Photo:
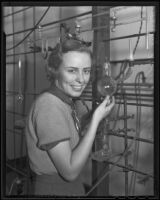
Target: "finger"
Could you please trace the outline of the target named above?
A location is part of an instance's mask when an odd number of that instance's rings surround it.
[[[105,105],[109,105],[110,103],[110,96],[107,95],[103,101],[102,104]]]
[[[112,100],[110,104],[106,106],[106,108],[111,109],[112,109],[115,104],[115,99],[116,98],[112,97]]]
[[[111,98],[111,104],[112,102],[115,103],[115,97],[113,95]]]

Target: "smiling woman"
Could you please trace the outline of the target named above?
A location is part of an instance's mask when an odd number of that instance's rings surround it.
[[[26,136],[27,146],[30,165],[31,170],[34,177],[34,188],[35,186],[34,194],[44,195],[67,196],[80,196],[84,195],[84,190],[82,182],[80,178],[80,174],[88,159],[96,133],[100,121],[109,114],[114,105],[114,97],[111,104],[108,106],[109,97],[106,97],[104,101],[100,104],[94,112],[90,123],[86,131],[86,134],[81,138],[79,135],[81,130],[74,103],[74,98],[80,96],[87,85],[89,81],[92,63],[92,55],[89,49],[79,41],[70,39],[58,44],[50,55],[48,59],[47,73],[48,77],[51,82],[51,87],[39,95],[39,96],[33,104],[31,108],[28,116],[25,134]]]
[[[62,63],[60,66],[59,71],[57,78],[55,82],[56,86],[66,93],[68,96],[75,97],[79,97],[84,89],[87,85],[89,81],[90,76],[91,64],[91,59],[89,54],[84,52],[82,52],[70,51],[63,56]]]

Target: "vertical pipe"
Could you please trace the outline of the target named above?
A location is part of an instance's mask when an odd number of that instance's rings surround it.
[[[128,148],[127,132],[127,101],[125,95],[123,95],[124,103],[124,126],[125,134],[124,143],[125,149]],[[125,196],[128,196],[128,170],[125,170]],[[125,167],[128,167],[128,155],[126,154],[124,158],[125,160]]]
[[[16,169],[16,148],[15,150],[16,146],[16,140],[15,136],[16,137],[14,125],[15,123],[15,114],[13,114],[13,138],[14,136],[13,140],[14,156],[14,163],[15,161],[14,165]],[[13,64],[13,91],[15,91],[15,75],[16,71],[15,68],[15,64]],[[14,34],[14,15],[12,15],[12,31]],[[13,95],[13,108],[15,113],[15,103],[16,103],[15,99],[15,95]],[[15,37],[13,34],[13,46],[15,46]],[[13,56],[13,63],[15,63],[15,56]],[[12,6],[11,10],[12,8],[12,13],[14,12],[14,8]],[[13,54],[15,54],[15,49],[13,49]]]
[[[23,91],[24,95],[23,106],[22,111],[24,117],[25,114],[25,108],[26,96],[27,80],[27,69],[28,71],[27,64],[27,56],[25,53],[24,58],[24,71],[23,76],[24,74],[23,79],[24,80]],[[27,180],[26,193],[28,196],[29,192],[29,179],[30,181],[29,176],[28,164],[27,159],[29,158],[26,158],[26,161],[25,166],[27,165]],[[23,132],[24,130],[21,131],[22,137],[22,144],[21,142],[22,147],[21,145],[22,152],[23,154],[23,145],[25,145],[25,138],[24,140],[25,135],[23,135]],[[25,24],[26,22],[26,18],[27,20],[26,13],[27,12],[23,12],[23,18],[24,30],[26,26],[26,24]],[[26,45],[24,43],[24,52],[25,50]],[[27,153],[27,148],[26,151]]]
[[[133,40],[129,39],[129,60],[132,61],[134,60],[133,56],[132,43],[131,41]]]
[[[146,38],[145,36],[146,42],[146,50],[149,50],[149,37],[148,24],[148,9],[146,5]]]
[[[18,91],[19,95],[22,94],[22,84],[21,83],[22,79],[22,75],[21,77],[22,73],[22,65],[21,58],[20,56],[18,63],[18,81],[19,79],[18,84],[19,84]]]
[[[5,32],[3,32],[2,41],[2,46],[1,51],[2,49],[2,55],[1,59],[2,59],[3,66],[1,66],[1,100],[1,119],[3,119],[3,123],[1,123],[1,138],[3,142],[1,144],[1,150],[5,150],[6,146],[6,142],[3,141],[6,141],[7,130],[6,129],[6,100],[7,96],[3,96],[5,95],[6,87],[5,85],[6,81],[6,75],[5,77],[6,71],[6,40],[6,36]],[[1,163],[3,163],[3,165],[1,165],[1,170],[2,180],[4,180],[3,184],[1,186],[1,198],[4,195],[8,194],[9,190],[7,186],[6,179],[6,174],[3,173],[3,170],[7,172],[5,162],[7,162],[8,158],[6,153],[6,157],[1,155]],[[3,12],[2,15],[3,17]],[[6,191],[5,189],[6,186]]]
[[[33,59],[33,84],[34,95],[33,97],[35,101],[36,95],[35,96],[36,91],[36,54],[34,50]],[[30,183],[32,186],[33,184],[31,181],[31,176],[29,163],[28,156],[27,157],[27,178],[28,176],[27,183],[27,195],[31,194],[32,192],[32,187],[30,187]],[[37,8],[33,7],[33,26],[35,26],[36,22],[36,9]],[[36,35],[34,30],[33,35],[33,41],[36,41]]]
[[[103,70],[102,66],[104,63],[106,57],[107,57],[109,61],[110,56],[110,52],[109,43],[105,44],[101,42],[105,39],[108,39],[110,36],[110,29],[108,28],[104,30],[99,30],[95,29],[93,34],[93,41],[94,39],[93,46],[93,55],[95,63],[93,67],[94,67],[94,80],[92,84],[92,92],[93,100],[92,109],[94,110],[97,106],[96,101],[100,96],[100,95],[97,90],[97,83],[99,79],[103,76]],[[109,28],[110,20],[110,12],[109,14],[110,7],[106,6],[100,7],[102,6],[93,6],[92,10],[92,14],[95,15],[102,12],[107,11],[106,15],[105,15],[98,17],[94,17],[92,22],[92,26],[95,27],[108,25]],[[91,194],[92,195],[101,196],[105,196],[109,195],[109,176],[108,176],[102,181],[104,182],[100,183],[96,189],[95,188]],[[97,162],[93,161],[92,164],[92,180],[96,180],[99,174],[105,169],[109,170],[109,164],[106,162]],[[96,141],[97,146],[101,145],[98,140]],[[96,149],[95,142],[93,146],[93,151]],[[105,134],[106,129],[105,131],[102,131],[102,134]],[[97,134],[99,134],[98,131]]]
[[[21,129],[21,149],[20,147],[21,153],[21,159],[23,156],[23,150],[24,138],[23,131],[25,130]],[[25,71],[26,68],[25,63],[25,59],[23,59],[24,63],[23,61],[23,71],[22,69],[21,73],[22,71],[21,76],[24,78],[22,79],[21,80],[21,83],[23,79],[25,78],[26,78],[26,74]],[[23,97],[23,103],[22,107],[20,111],[21,115],[21,118],[24,114],[25,104],[25,98],[24,99]],[[25,95],[24,86],[24,84],[21,84],[20,90],[21,88],[21,94],[22,92],[24,97],[26,97],[24,95]],[[25,12],[23,12],[23,20],[24,30],[25,28]],[[22,160],[21,166],[23,169],[23,162]],[[23,49],[23,52],[25,48],[20,48]],[[23,74],[25,74],[24,76],[23,77],[22,75]],[[25,44],[21,44],[24,45],[25,47]],[[26,56],[25,54],[24,57]],[[24,69],[24,73],[23,72]]]
[[[33,79],[34,83],[34,100],[36,97],[35,93],[36,95],[36,55],[35,50],[33,56],[34,56],[33,59],[33,65],[34,73],[33,71],[34,77],[33,76],[34,81]],[[36,22],[36,7],[33,7],[33,25],[35,28]],[[36,41],[36,34],[34,30],[33,35],[33,40]]]

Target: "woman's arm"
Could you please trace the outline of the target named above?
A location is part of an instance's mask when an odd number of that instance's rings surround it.
[[[90,153],[95,137],[98,126],[101,120],[109,114],[115,103],[114,97],[110,105],[108,105],[109,101],[109,97],[106,97],[104,101],[98,106],[94,113],[90,124],[86,133],[80,141],[78,145],[72,150],[71,149],[69,142],[69,140],[62,142],[58,143],[55,147],[47,151],[51,159],[58,171],[66,180],[71,181],[77,178],[86,162]]]

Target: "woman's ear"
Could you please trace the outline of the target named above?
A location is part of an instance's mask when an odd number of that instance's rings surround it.
[[[48,66],[50,65],[46,65],[45,68],[47,76],[49,80],[55,79],[58,75],[58,70],[54,69],[56,68],[50,67]]]
[[[58,70],[53,67],[47,66],[49,72],[53,74],[53,75],[57,75],[58,74]]]

